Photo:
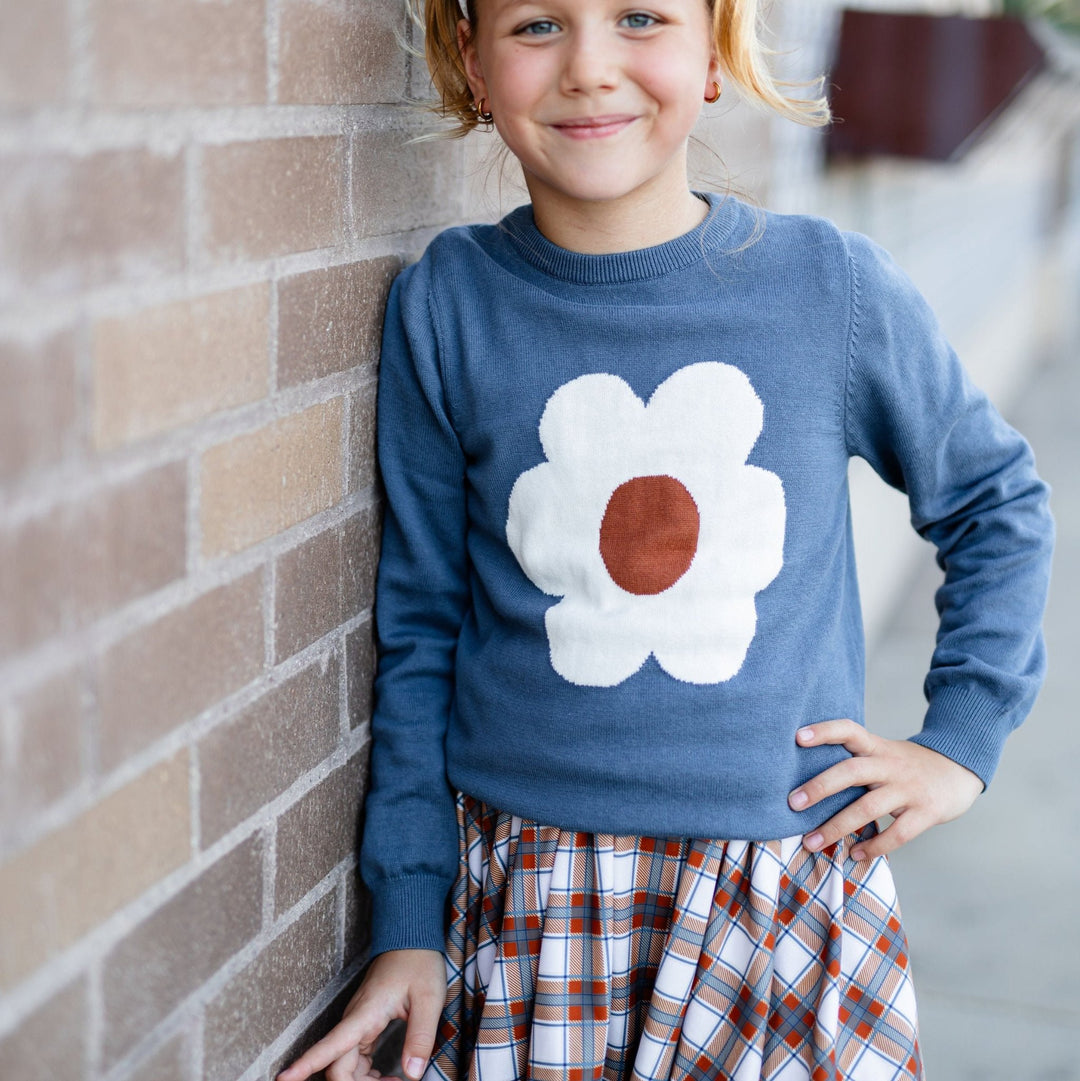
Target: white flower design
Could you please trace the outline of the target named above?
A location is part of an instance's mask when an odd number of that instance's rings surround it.
[[[730,680],[740,669],[756,630],[755,596],[781,571],[786,512],[782,484],[774,473],[745,463],[762,429],[764,409],[747,376],[732,365],[707,361],[682,368],[663,382],[645,404],[622,378],[608,374],[584,375],[561,386],[546,403],[538,431],[547,461],[520,474],[511,492],[506,530],[508,543],[527,577],[547,595],[563,598],[545,613],[552,668],[571,684],[594,687],[613,687],[636,673],[652,653],[666,673],[688,683],[709,684]]]

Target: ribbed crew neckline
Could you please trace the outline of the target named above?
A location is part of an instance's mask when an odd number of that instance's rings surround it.
[[[586,254],[563,248],[548,240],[536,226],[532,206],[527,204],[512,211],[503,219],[501,226],[523,258],[544,273],[564,281],[582,284],[620,284],[656,277],[686,267],[699,260],[729,237],[734,229],[736,200],[713,193],[697,193],[710,205],[705,219],[689,232],[659,245],[622,252],[602,254]]]

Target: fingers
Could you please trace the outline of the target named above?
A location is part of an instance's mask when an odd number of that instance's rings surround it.
[[[369,1027],[352,1018],[346,1018],[286,1069],[279,1074],[277,1081],[303,1081],[319,1071],[325,1069],[340,1060],[346,1059],[351,1063],[347,1071],[336,1070],[330,1081],[343,1081],[354,1078],[359,1067],[366,1071],[370,1065],[369,1051],[374,1040],[381,1028],[376,1029],[373,1034]]]
[[[863,726],[849,719],[836,719],[818,722],[813,725],[799,729],[796,734],[797,742],[803,746],[814,746],[828,744],[841,744],[854,755],[864,755],[872,753],[876,738]]]
[[[889,773],[887,763],[867,752],[862,755],[843,760],[811,778],[789,794],[788,801],[793,810],[804,811],[826,799],[848,789],[856,787],[867,787],[879,784],[888,779]],[[877,816],[891,812],[897,809],[883,804]]]
[[[370,1058],[361,1055],[357,1049],[353,1048],[335,1061],[326,1070],[327,1081],[358,1081],[359,1078],[369,1076]]]
[[[851,857],[858,861],[886,855],[906,844],[931,826],[933,822],[912,812],[907,812],[900,815],[886,828],[870,839],[857,842],[850,851]]]
[[[796,811],[805,811],[831,796],[851,788],[865,786],[874,782],[874,764],[870,757],[873,747],[873,738],[863,727],[848,719],[826,720],[798,730],[795,737],[801,746],[842,745],[854,756],[829,768],[807,781],[788,795],[789,806]],[[870,792],[845,808],[803,839],[804,847],[811,851],[818,851],[835,843],[847,834],[857,832],[890,810],[880,798]]]
[[[873,798],[874,792],[866,795],[844,808],[812,832],[806,835],[803,840],[804,847],[811,851],[818,851],[835,843],[848,835],[857,833],[876,820],[889,812],[881,809],[882,805],[880,801]]]
[[[827,798],[859,786],[869,790],[804,837],[804,847],[815,852],[889,814],[895,820],[875,837],[854,843],[851,854],[856,860],[887,854],[913,839],[932,825],[951,820],[969,808],[982,788],[982,781],[973,773],[942,754],[908,740],[893,740],[873,735],[850,720],[830,720],[799,730],[795,738],[803,746],[841,744],[853,755],[812,777],[789,795],[789,804],[795,811],[806,811]]]
[[[410,1008],[402,1055],[402,1062],[406,1075],[413,1080],[422,1077],[432,1053],[445,998],[445,986],[433,987],[429,985],[414,990],[410,1000]]]
[[[327,1073],[329,1081],[364,1081],[379,1077],[379,1072],[372,1069],[371,1057],[377,1040],[392,1020],[408,1017],[404,1055],[408,1076],[420,1078],[432,1051],[447,987],[445,961],[441,951],[425,949],[405,949],[384,952],[374,959],[360,987],[347,1006],[343,1020],[327,1035],[278,1076],[278,1081],[304,1081],[317,1071],[330,1067]]]
[[[855,840],[849,852],[850,857],[859,861],[889,854],[907,843],[926,830],[933,823],[917,813],[906,812],[897,816],[890,825],[871,838]],[[804,838],[804,846],[811,851],[818,851],[828,847],[851,835],[856,835],[879,817],[869,813],[859,807],[860,800],[850,806]]]

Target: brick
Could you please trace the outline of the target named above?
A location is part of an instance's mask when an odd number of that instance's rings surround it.
[[[0,938],[0,988],[14,984],[73,943],[156,882],[189,860],[191,835],[187,751],[182,751],[166,762],[156,765],[88,810],[74,822],[54,832],[0,866],[0,924],[6,931]]]
[[[35,518],[0,533],[0,610],[5,614],[0,623],[0,657],[31,646],[59,631],[64,626],[66,613],[77,607],[75,598],[68,594],[65,584],[69,576],[66,569],[64,538],[67,534],[69,520],[78,515],[71,510],[61,509],[48,518]]]
[[[68,0],[34,0],[33,4],[18,0],[0,0],[0,106],[38,106],[62,103],[67,97],[70,66],[68,46],[69,36]]]
[[[370,618],[346,636],[346,664],[350,725],[353,730],[370,721],[373,707],[373,687],[375,675],[376,655],[372,620]]]
[[[345,155],[343,139],[334,135],[258,140],[204,148],[202,168],[206,250],[213,259],[224,261],[246,258],[261,258],[334,246],[343,240]]]
[[[405,30],[402,5],[374,0],[283,0],[280,17],[281,25],[278,99],[280,103],[344,104],[351,103],[399,103],[405,90],[406,54],[402,46]]]
[[[14,757],[7,765],[0,791],[0,820],[18,829],[19,824],[75,787],[82,777],[82,695],[81,676],[79,670],[70,670],[51,678],[15,697],[8,706],[14,722]]]
[[[378,559],[380,549],[381,515],[378,507],[369,507],[347,520],[344,527],[344,619],[348,619],[373,606]]]
[[[286,386],[377,362],[385,305],[391,281],[402,264],[398,258],[385,257],[300,274],[284,279],[279,286],[278,349],[278,383]]]
[[[72,452],[77,443],[76,412],[75,335],[67,329],[34,346],[23,346],[11,341],[0,341],[0,385],[5,389],[0,398],[0,484],[56,463]]]
[[[274,422],[263,428],[214,447],[203,454],[201,465],[201,520],[204,556],[211,557],[233,553],[278,533],[335,504],[342,496],[342,399],[335,398]]]
[[[273,799],[332,752],[339,736],[338,662],[331,658],[325,665],[315,664],[273,689],[229,721],[215,728],[199,743],[201,840],[206,847]]]
[[[262,846],[259,836],[253,836],[226,854],[138,926],[107,955],[103,962],[104,1052],[108,1064],[114,1062],[257,935],[261,921],[262,875]]]
[[[92,609],[103,612],[170,583],[183,575],[186,568],[186,530],[187,472],[185,462],[168,464],[141,474],[127,484],[119,485],[91,501],[83,535],[84,544],[93,536],[99,547],[88,570],[99,584],[90,592]]]
[[[333,772],[280,816],[277,829],[276,911],[283,912],[295,904],[330,873],[337,864],[358,847],[360,812],[366,767],[366,755],[357,755]]]
[[[253,680],[263,668],[264,642],[262,603],[263,575],[258,571],[207,593],[116,643],[100,657],[98,667],[98,697],[101,733],[100,754],[107,769]]]
[[[208,1081],[234,1081],[319,993],[325,989],[335,974],[336,904],[331,891],[286,929],[207,1006],[204,1043],[204,1078]]]
[[[377,483],[376,451],[376,387],[373,383],[355,390],[350,399],[349,468],[348,482],[350,493],[367,490]]]
[[[11,1081],[80,1081],[86,1077],[86,1036],[88,1025],[87,991],[84,980],[80,979],[65,987],[36,1009],[0,1041],[0,1076]]]
[[[342,533],[337,527],[323,532],[278,558],[276,565],[275,632],[275,659],[276,663],[299,651],[340,625],[342,618]]]
[[[184,201],[183,162],[181,153],[161,154],[141,148],[97,152],[81,159],[60,154],[15,155],[0,159],[0,301],[28,290],[49,294],[64,294],[115,282],[137,282],[181,270],[184,264]]]
[[[343,962],[345,968],[354,960],[365,956],[370,946],[371,907],[372,901],[370,892],[361,880],[357,869],[345,873],[339,889],[343,890],[345,895],[344,955]]]
[[[186,469],[184,463],[170,463],[105,489],[91,497],[61,505],[49,513],[28,520],[0,536],[0,609],[12,615],[0,624],[0,655],[37,644],[49,636],[80,628],[106,612],[183,577],[186,564]]]
[[[98,321],[93,330],[93,425],[95,445],[101,450],[140,439],[264,396],[268,389],[268,341],[269,285],[260,283],[247,287],[146,309],[129,316]]]
[[[246,105],[266,102],[265,0],[94,0],[94,100],[100,105],[145,108],[174,105]]]
[[[341,1019],[346,1006],[356,991],[360,980],[359,975],[351,980],[334,996],[333,1000],[308,1023],[302,1032],[293,1039],[266,1071],[265,1076],[269,1078],[276,1078],[279,1072],[296,1059],[316,1042],[324,1037]],[[316,1081],[323,1081],[325,1075],[321,1072],[314,1074]]]
[[[139,1081],[194,1081],[190,1064],[191,1058],[186,1037],[182,1034],[172,1038],[138,1064],[132,1076]]]
[[[459,158],[461,149],[458,141],[434,140],[412,143],[408,141],[416,131],[396,129],[360,132],[355,137],[353,191],[353,213],[356,232],[361,236],[372,236],[448,223],[457,218],[464,187],[456,178],[462,175]]]

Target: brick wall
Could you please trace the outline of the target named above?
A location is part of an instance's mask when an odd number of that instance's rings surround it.
[[[6,1079],[186,1081],[265,1077],[338,1014],[365,951],[364,907],[355,884],[355,846],[368,740],[372,590],[379,512],[372,455],[377,342],[387,285],[396,269],[461,212],[459,143],[404,143],[426,121],[399,101],[422,80],[397,42],[409,32],[399,4],[379,0],[0,0],[0,1077]]]

